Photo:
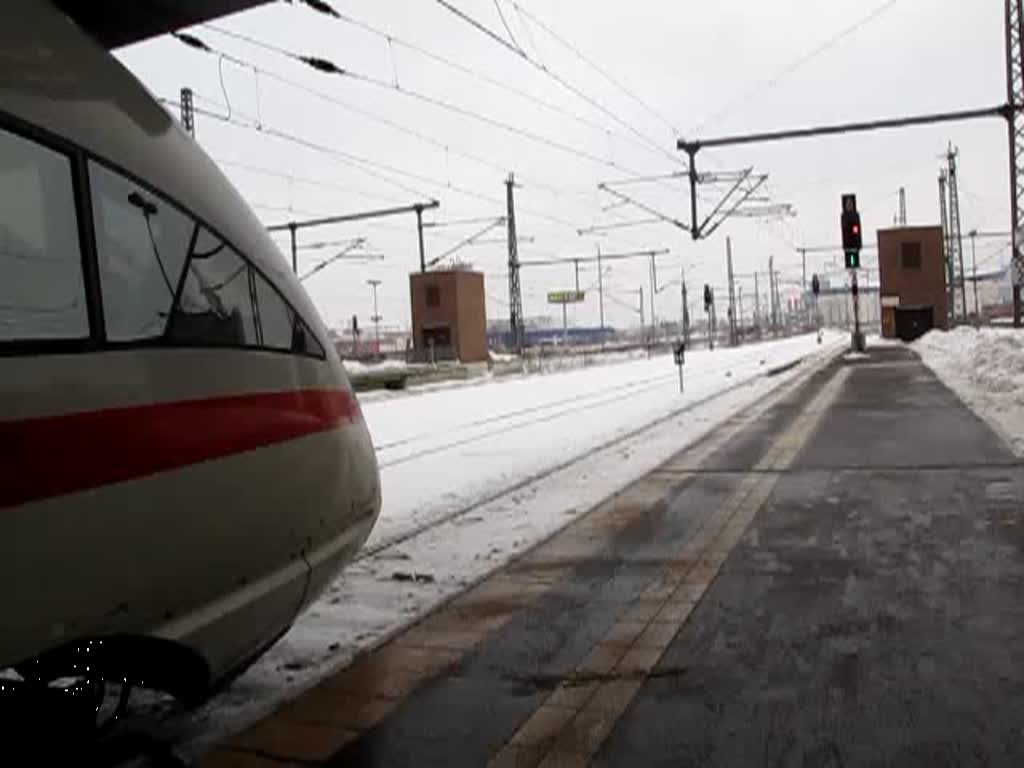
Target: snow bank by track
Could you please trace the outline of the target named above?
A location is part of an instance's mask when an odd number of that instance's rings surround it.
[[[1018,456],[1024,456],[1024,332],[1008,329],[959,327],[950,332],[932,331],[911,345],[940,379],[1008,441]]]

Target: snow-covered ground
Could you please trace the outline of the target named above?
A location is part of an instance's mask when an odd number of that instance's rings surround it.
[[[804,359],[836,355],[848,339],[845,334],[827,333],[820,347],[812,335],[738,348],[687,352],[684,394],[680,394],[677,371],[670,356],[458,388],[430,389],[414,396],[365,402],[363,409],[377,448],[385,494],[382,516],[361,555],[267,655],[220,696],[197,713],[173,717],[169,728],[186,753],[195,755],[226,734],[238,730],[340,666],[362,649],[375,645],[554,532],[719,425],[736,412],[766,399],[774,390],[806,374],[807,364],[770,377],[765,373]]]
[[[932,331],[914,343],[912,347],[943,381],[1010,443],[1017,455],[1024,456],[1024,333],[1011,329],[962,327],[949,332]]]
[[[613,439],[653,423],[679,408],[801,357],[817,347],[813,337],[800,337],[740,348],[690,351],[684,368],[685,394],[679,394],[678,374],[671,355],[545,375],[526,376],[507,381],[495,380],[481,386],[433,390],[418,396],[365,403],[363,411],[373,437],[382,474],[384,510],[367,546],[371,551],[482,500],[502,494],[522,482],[582,456]]]

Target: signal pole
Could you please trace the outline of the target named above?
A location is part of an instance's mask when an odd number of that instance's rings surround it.
[[[858,352],[863,352],[863,338],[861,332],[859,313],[859,290],[857,274],[857,269],[850,270],[851,278],[851,289],[853,302],[854,322],[854,334],[853,351]]]

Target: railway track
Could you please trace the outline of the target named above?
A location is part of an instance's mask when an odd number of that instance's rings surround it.
[[[745,377],[741,374],[728,384],[706,395],[644,421],[632,428],[553,465],[518,479],[468,503],[409,526],[394,534],[364,547],[355,560],[359,562],[412,539],[439,526],[470,514],[483,507],[608,449],[637,437],[662,422],[686,414],[738,389],[749,385],[758,377]],[[556,417],[549,414],[542,417],[537,417],[482,435],[450,442],[432,449],[422,451],[409,459],[423,457],[475,442],[501,436],[515,429],[523,428]],[[611,404],[619,397],[605,397],[608,391],[592,393],[579,399],[588,401],[560,411],[556,416],[564,416]],[[719,366],[702,374],[702,380],[724,374],[726,370],[736,371],[745,364],[738,362],[730,365]],[[647,389],[676,380],[676,372],[652,378],[640,384]],[[787,363],[787,367],[798,365],[810,355],[804,355]],[[540,410],[543,406],[529,409],[520,409],[515,416]],[[758,361],[745,363],[760,369],[765,367]],[[398,463],[381,462],[382,470]],[[598,394],[603,395],[599,401],[589,401]],[[569,398],[560,402],[564,404],[573,400]],[[494,424],[496,417],[486,421]]]

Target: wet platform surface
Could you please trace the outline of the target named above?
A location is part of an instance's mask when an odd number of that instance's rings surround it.
[[[213,751],[203,763],[210,766],[485,766],[666,765],[677,766],[1024,765],[1024,526],[1024,464],[908,351],[886,347],[857,362],[836,361],[772,402],[741,415],[418,624]]]

